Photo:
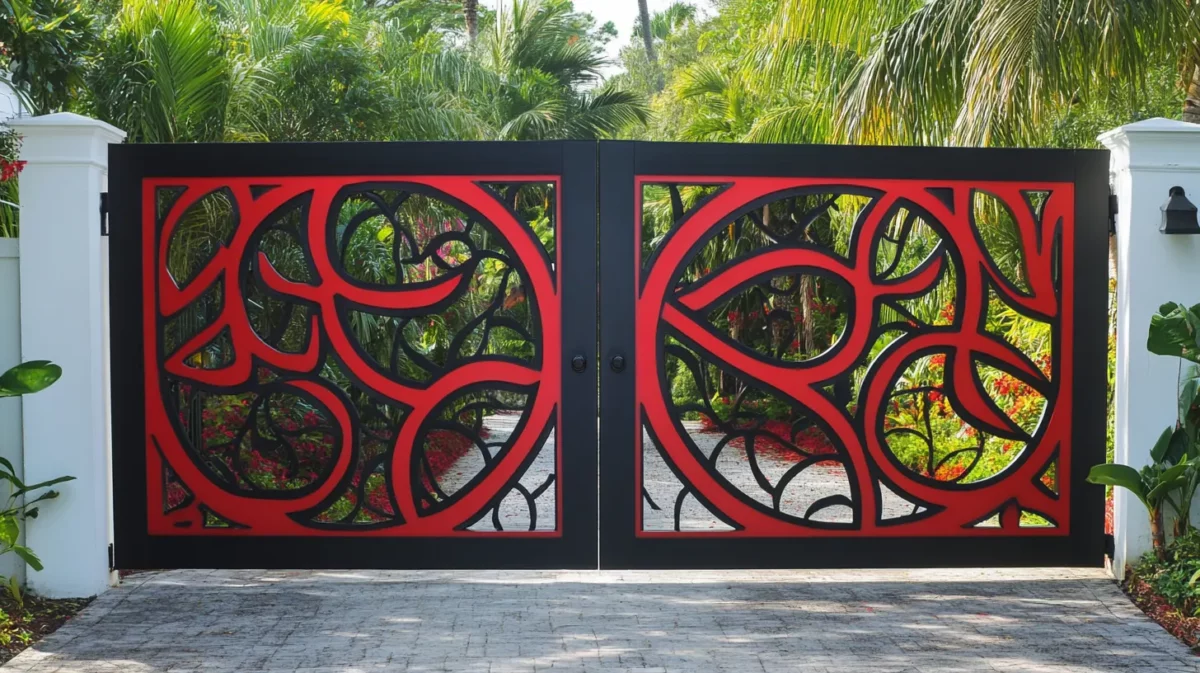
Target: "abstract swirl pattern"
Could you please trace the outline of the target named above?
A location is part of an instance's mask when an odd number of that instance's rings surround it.
[[[560,402],[560,308],[554,240],[559,214],[557,176],[384,177],[333,177],[148,179],[142,183],[144,306],[148,531],[156,535],[375,535],[379,536],[560,535],[557,425]],[[517,212],[530,202],[543,214],[536,224]],[[513,529],[505,511],[520,509],[521,528]]]
[[[1068,183],[1038,183],[684,176],[637,178],[643,256],[636,301],[636,384],[643,439],[639,452],[638,537],[718,535],[747,537],[1068,535],[1070,486],[1071,449],[1074,186]],[[995,312],[1042,327],[1049,357],[1033,355],[987,327]],[[826,349],[806,359],[794,355],[811,336],[803,326],[821,310],[843,327]],[[930,409],[961,428],[948,449],[930,428]],[[832,243],[812,233],[835,215],[846,218],[848,235]],[[997,403],[997,389],[1018,391],[1037,408],[1014,411]],[[819,470],[839,489],[806,495],[796,490]],[[986,229],[981,213],[995,213],[1011,225],[1002,241]],[[658,195],[663,228],[649,227],[651,191]],[[939,308],[935,317],[919,317],[914,305],[933,300]],[[823,305],[810,297],[816,283],[838,299]],[[703,512],[713,523],[688,528],[688,512]],[[917,410],[911,423],[897,421],[901,407]],[[918,449],[902,461],[895,447],[904,444]],[[997,252],[1002,244],[1010,257],[1002,265]],[[856,213],[833,211],[855,203]],[[810,295],[802,308],[792,297]]]

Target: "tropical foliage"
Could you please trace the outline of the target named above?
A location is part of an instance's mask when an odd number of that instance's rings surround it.
[[[39,503],[57,498],[59,493],[50,487],[75,479],[69,475],[29,485],[23,481],[12,463],[0,456],[0,481],[7,482],[8,489],[6,498],[0,505],[0,555],[14,553],[36,572],[42,569],[41,561],[31,548],[21,543],[21,525],[24,520],[36,518],[39,512]],[[15,366],[0,375],[0,398],[28,395],[39,392],[50,386],[61,377],[62,371],[60,367],[47,361],[31,361]],[[4,585],[14,600],[21,602],[22,598],[20,588],[15,578],[10,577],[4,581]]]
[[[600,64],[598,39],[566,2],[526,0],[491,18],[479,45],[467,50],[451,34],[436,28],[451,19],[453,7],[444,3],[408,12],[414,2],[353,11],[346,3],[287,0],[233,0],[168,2],[144,0],[126,2],[107,28],[90,77],[95,112],[132,131],[139,141],[233,140],[487,139],[608,135],[645,115],[639,99],[625,91],[606,90],[590,96],[579,87],[592,81]]]
[[[27,163],[18,158],[21,144],[20,136],[14,131],[0,127],[0,237],[14,237],[17,232],[17,214],[20,210],[16,207],[17,195],[17,177]]]
[[[0,23],[0,69],[37,113],[65,108],[98,117],[129,131],[131,142],[627,138],[731,142],[826,142],[1089,147],[1100,130],[1145,117],[1192,115],[1200,92],[1200,22],[1190,0],[1076,2],[1056,0],[715,0],[710,11],[682,1],[652,15],[644,0],[631,7],[617,74],[605,79],[604,47],[617,31],[577,11],[569,0],[510,0],[494,12],[472,0],[49,0],[0,0],[9,21]],[[758,349],[783,349],[790,359],[809,359],[828,346],[841,330],[846,298],[834,284],[798,278],[781,306],[730,305],[713,325]],[[1008,463],[1011,448],[995,438],[969,437],[942,400],[915,397],[897,403],[892,420],[899,428],[928,417],[954,448],[974,441],[983,457],[972,466],[932,459],[899,439],[892,448],[911,468],[952,478],[983,478]],[[673,396],[719,409],[754,402],[778,423],[790,420],[765,400],[744,400],[735,382],[714,372],[712,390],[682,375]],[[1046,328],[997,306],[989,308],[989,326],[1039,363],[1047,356]],[[358,274],[388,283],[400,272],[386,264],[387,232],[382,224],[351,243]],[[1035,423],[1044,402],[996,373],[985,380],[991,395],[1018,424]],[[186,227],[172,263],[188,268],[218,239],[216,210]],[[1022,261],[1002,212],[979,214],[995,235],[987,245],[1009,278],[1020,278]],[[706,249],[700,264],[711,269],[760,244],[752,227],[743,227]],[[649,193],[644,243],[651,248],[672,221],[669,194]],[[844,244],[851,220],[834,212],[805,243],[832,249]],[[804,329],[782,344],[766,327],[768,309],[794,312]],[[397,326],[363,319],[356,326],[362,343],[382,349]],[[445,350],[456,323],[422,328],[423,347]],[[912,372],[908,383],[918,388],[935,385],[943,365],[931,359]],[[913,315],[936,325],[948,299],[934,293]],[[495,290],[500,271],[480,269],[479,298]],[[437,213],[422,226],[454,227],[453,214]],[[15,234],[15,217],[0,203],[0,228]],[[0,182],[0,200],[15,201],[13,181]],[[547,214],[529,211],[527,222],[545,222]],[[705,195],[699,191],[681,196],[689,204]]]
[[[1191,521],[1192,502],[1200,482],[1200,359],[1200,305],[1189,307],[1176,303],[1166,303],[1151,319],[1147,347],[1151,353],[1176,357],[1181,363],[1177,400],[1177,422],[1164,430],[1150,452],[1151,464],[1137,470],[1129,466],[1117,464],[1098,465],[1092,468],[1088,481],[1124,488],[1141,501],[1148,511],[1155,555],[1163,562],[1167,557],[1166,517],[1174,516],[1174,537],[1182,537],[1193,528]]]
[[[1179,116],[1185,108],[1185,80],[1192,81],[1199,30],[1191,3],[1181,0],[1082,3],[1065,0],[938,0],[888,0],[871,4],[842,0],[719,0],[715,14],[703,20],[670,21],[671,9],[653,18],[657,64],[650,64],[638,39],[621,52],[630,86],[651,94],[657,68],[666,73],[667,87],[653,100],[655,116],[650,135],[679,138],[761,142],[843,142],[978,145],[1091,146],[1097,132],[1146,116]]]

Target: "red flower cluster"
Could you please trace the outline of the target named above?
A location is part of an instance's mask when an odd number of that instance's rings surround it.
[[[942,308],[939,313],[939,319],[943,322],[948,324],[953,323],[955,314],[955,309],[953,301],[948,301]]]
[[[257,423],[266,424],[261,415],[269,414],[272,422],[290,435],[280,440],[289,443],[298,461],[294,469],[284,462],[251,446],[230,446],[248,422],[251,400],[251,396],[222,396],[209,399],[201,414],[201,434],[202,446],[196,447],[200,452],[222,462],[236,474],[235,457],[240,461],[244,476],[259,487],[282,490],[305,486],[316,481],[333,454],[335,440],[330,431],[320,427],[322,419],[319,413],[311,409],[301,412],[297,409],[259,407]],[[180,419],[186,426],[187,420],[181,411]],[[168,493],[168,508],[173,497]]]
[[[994,388],[997,394],[1005,396],[1019,394],[1026,386],[1015,378],[1007,374],[1003,374],[995,379],[994,384]]]
[[[472,448],[473,442],[467,437],[459,433],[447,430],[431,430],[428,435],[425,445],[425,451],[433,477],[437,479],[443,475],[461,458]],[[424,487],[432,492],[432,486],[428,481],[428,476],[423,474],[422,478]]]
[[[761,426],[762,434],[757,434],[754,439],[756,457],[768,456],[783,459],[795,459],[797,455],[796,451],[790,444],[811,455],[832,455],[838,452],[824,433],[816,427],[810,427],[792,436],[792,426],[790,422],[777,420],[768,420]],[[701,432],[716,434],[725,433],[706,415],[701,415]],[[745,449],[745,439],[740,437],[730,441],[728,445],[740,449]],[[748,421],[739,426],[743,428],[753,428],[756,424]]]
[[[966,472],[966,466],[962,464],[956,463],[954,464],[944,464],[937,468],[934,475],[934,479],[938,481],[953,481],[961,477]]]
[[[305,486],[316,481],[333,454],[335,441],[332,434],[320,426],[323,421],[319,413],[311,409],[301,412],[294,407],[271,409],[260,407],[258,414],[271,414],[271,420],[290,434],[288,438],[298,460],[296,470],[255,448],[236,447],[245,478],[260,487],[283,490]],[[251,397],[211,398],[201,412],[203,446],[197,448],[234,470],[234,458],[229,446],[248,421]],[[424,446],[434,480],[441,477],[475,446],[473,440],[457,432],[446,430],[434,430],[429,433]],[[392,515],[393,509],[385,479],[369,485],[366,495],[368,503],[377,511]],[[184,484],[172,476],[166,484],[166,510],[170,511],[182,505],[190,495]],[[357,500],[354,490],[362,479],[371,477],[360,474],[352,483],[352,490],[344,496],[353,506]],[[422,480],[426,490],[433,491],[428,474],[422,472]],[[186,415],[180,412],[180,420],[186,428],[188,421]],[[484,427],[480,432],[485,440],[489,433]]]
[[[5,182],[15,178],[24,168],[27,162],[19,160],[9,160],[0,158],[0,182]]]
[[[166,482],[166,507],[165,511],[169,512],[174,510],[181,506],[190,494],[177,478],[172,478]]]

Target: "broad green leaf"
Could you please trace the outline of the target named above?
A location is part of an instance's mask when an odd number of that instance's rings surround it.
[[[15,516],[7,516],[5,517],[0,517],[0,541],[7,545],[15,545],[19,538],[20,532],[19,525]]]
[[[1116,464],[1103,464],[1093,466],[1087,478],[1089,483],[1117,486],[1127,489],[1141,501],[1148,505],[1145,492],[1140,474],[1130,466]]]
[[[1185,463],[1172,466],[1163,471],[1157,479],[1161,482],[1169,482],[1174,481],[1182,477],[1188,470],[1191,466],[1185,462]]]
[[[12,550],[29,565],[34,571],[41,571],[43,566],[40,560],[32,550],[26,547],[17,545]]]
[[[1187,479],[1183,474],[1183,469],[1177,472],[1171,473],[1171,471],[1165,472],[1161,478],[1155,483],[1146,496],[1146,501],[1150,503],[1157,503],[1168,497],[1172,492],[1180,489],[1187,483]]]
[[[1178,414],[1179,422],[1184,428],[1189,438],[1194,442],[1197,438],[1198,422],[1200,422],[1200,408],[1196,408],[1197,396],[1200,391],[1200,365],[1190,365],[1184,368],[1179,381],[1178,394]]]
[[[51,385],[61,377],[62,371],[60,367],[47,361],[32,361],[15,366],[0,376],[0,397],[5,397],[30,394],[40,391]]]
[[[1156,463],[1160,463],[1165,462],[1166,457],[1170,448],[1171,442],[1175,429],[1174,427],[1168,427],[1163,432],[1155,443],[1151,450],[1151,458]]]
[[[1173,429],[1166,454],[1165,462],[1169,464],[1179,463],[1181,461],[1185,461],[1189,451],[1190,443],[1187,431],[1182,427],[1177,427]]]
[[[1180,357],[1200,364],[1200,348],[1197,344],[1198,325],[1200,327],[1200,316],[1196,316],[1191,310],[1178,303],[1168,303],[1161,306],[1158,313],[1151,317],[1147,346],[1149,351],[1156,354]]]
[[[1187,309],[1184,313],[1184,317],[1188,323],[1193,337],[1194,346],[1200,347],[1200,315],[1197,311],[1200,305],[1196,305]]]

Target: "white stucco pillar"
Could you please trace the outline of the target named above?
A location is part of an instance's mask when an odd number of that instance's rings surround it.
[[[1150,318],[1162,303],[1175,301],[1190,305],[1200,302],[1200,236],[1160,234],[1161,209],[1172,186],[1182,186],[1191,200],[1200,204],[1200,125],[1158,118],[1126,125],[1101,135],[1098,139],[1110,150],[1113,187],[1120,203],[1116,225],[1118,246],[1116,407],[1115,412],[1115,462],[1140,468],[1150,462],[1149,451],[1163,430],[1176,422],[1178,361],[1174,358],[1150,354],[1146,347]],[[1114,571],[1121,578],[1125,567],[1151,548],[1147,511],[1138,500],[1122,489],[1114,490]]]
[[[51,597],[81,597],[99,594],[111,584],[107,552],[110,541],[109,436],[105,302],[107,245],[101,244],[99,194],[106,189],[108,144],[122,142],[126,133],[102,122],[71,113],[63,113],[14,120],[9,124],[25,137],[20,157],[28,162],[20,179],[20,252],[21,354],[23,360],[49,359],[64,368],[61,380],[48,389],[22,400],[25,481],[34,483],[66,474],[77,478],[59,487],[61,497],[42,506],[39,517],[27,522],[26,542],[44,562],[44,571],[28,573],[27,584],[34,592]]]

